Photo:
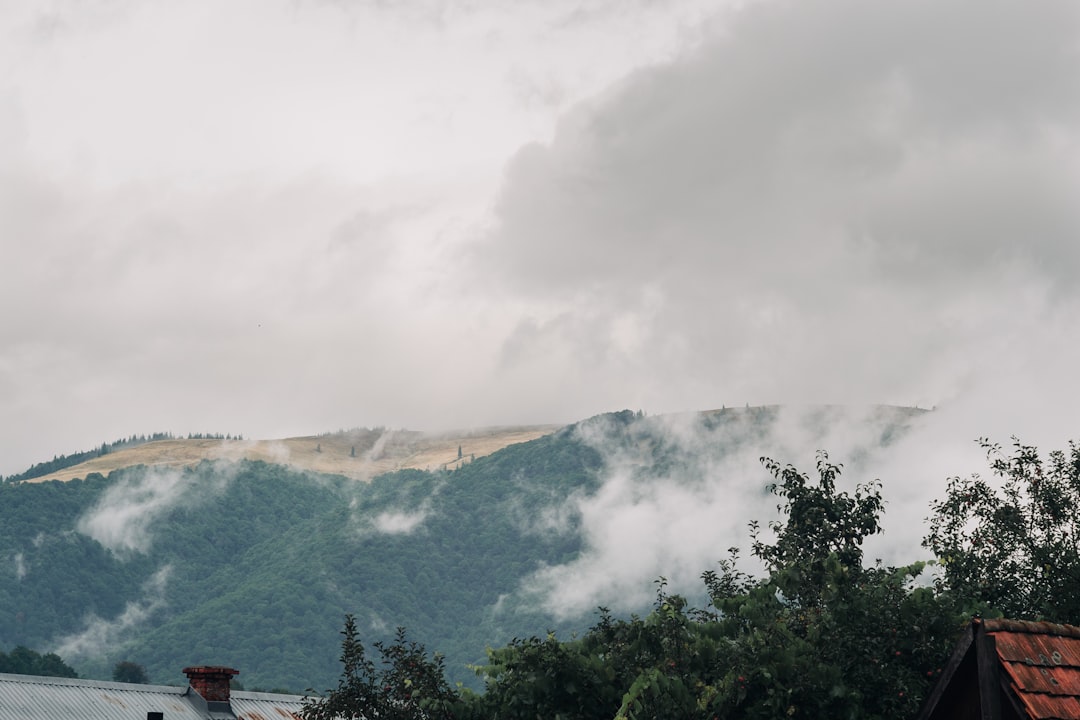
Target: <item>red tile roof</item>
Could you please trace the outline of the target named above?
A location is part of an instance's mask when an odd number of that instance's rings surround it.
[[[1011,690],[1030,718],[1041,720],[1080,720],[1080,628],[1052,623],[1005,620],[982,620],[983,633],[993,638],[998,659],[1008,679]]]

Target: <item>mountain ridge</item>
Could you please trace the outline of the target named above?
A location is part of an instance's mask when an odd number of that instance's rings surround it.
[[[109,452],[61,469],[18,482],[70,481],[84,478],[91,474],[107,475],[115,471],[138,466],[162,469],[192,468],[204,460],[251,460],[277,464],[297,470],[344,476],[356,480],[367,481],[378,475],[405,469],[431,470],[451,469],[514,444],[531,441],[556,431],[561,425],[524,425],[520,426],[501,426],[434,433],[406,430],[369,429],[365,428],[289,438],[255,440],[209,437],[159,439]]]
[[[194,467],[204,460],[251,460],[281,465],[295,470],[343,476],[354,480],[369,481],[379,475],[400,470],[450,470],[514,444],[528,442],[550,434],[569,425],[548,423],[496,426],[429,432],[404,429],[363,428],[276,439],[245,439],[241,437],[201,435],[152,439],[129,446],[123,440],[112,444],[120,447],[63,468],[25,479],[13,475],[7,479],[22,482],[68,481],[85,478],[91,474],[107,475],[114,471],[138,466],[176,470]],[[722,413],[731,414],[772,412],[797,406],[769,404],[660,414],[656,417],[700,416],[709,417]],[[929,411],[918,407],[880,404],[871,406],[879,411],[900,416],[912,416]],[[827,413],[848,408],[843,405],[814,405],[815,412]]]

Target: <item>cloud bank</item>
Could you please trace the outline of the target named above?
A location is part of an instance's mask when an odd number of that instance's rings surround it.
[[[531,301],[535,314],[520,320],[503,345],[501,371],[543,394],[592,397],[600,405],[621,389],[626,406],[694,409],[706,402],[865,402],[940,405],[966,394],[991,392],[995,376],[1035,370],[1051,351],[1078,352],[1058,334],[1075,325],[1077,294],[1071,278],[1080,267],[1080,214],[1077,210],[1080,91],[1077,74],[1078,11],[1072,3],[897,2],[872,4],[835,0],[822,3],[765,2],[732,16],[710,41],[675,61],[636,72],[605,94],[565,115],[551,144],[530,144],[511,161],[498,201],[496,226],[483,246],[491,277],[501,281],[508,298]]]
[[[893,408],[790,407],[742,408],[717,415],[686,414],[651,417],[638,421],[628,430],[604,417],[578,425],[578,439],[599,451],[604,461],[599,490],[591,495],[573,494],[559,509],[559,515],[579,519],[584,549],[578,558],[566,564],[544,567],[522,582],[521,597],[562,617],[579,617],[600,605],[628,612],[650,603],[654,580],[664,575],[672,590],[696,597],[702,593],[700,574],[728,556],[729,547],[741,547],[747,572],[761,571],[749,557],[749,523],[756,519],[764,529],[777,515],[777,498],[766,489],[773,479],[758,461],[763,456],[794,466],[814,478],[816,453],[825,449],[833,462],[845,465],[839,488],[848,492],[878,476],[869,473],[882,467],[878,457],[930,422],[931,414]],[[883,558],[889,562],[909,562],[926,556],[905,536],[887,546]],[[903,505],[889,508],[884,521],[888,528],[920,527],[922,515]],[[887,500],[893,483],[883,477]]]

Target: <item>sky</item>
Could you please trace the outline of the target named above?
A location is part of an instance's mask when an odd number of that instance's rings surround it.
[[[746,404],[896,404],[938,408],[931,423],[900,448],[884,472],[929,478],[964,472],[977,436],[1059,446],[1080,435],[1080,202],[1080,5],[1068,0],[755,0],[721,2],[698,0],[307,0],[13,2],[0,9],[0,475],[138,432],[222,432],[267,439],[372,425],[428,430],[570,421],[625,407],[655,414]]]

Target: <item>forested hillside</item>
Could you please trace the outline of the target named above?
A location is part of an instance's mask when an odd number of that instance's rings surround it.
[[[698,434],[693,454],[665,420],[627,412],[598,417],[530,442],[515,445],[450,471],[400,471],[363,484],[342,477],[303,473],[261,462],[207,462],[188,470],[131,469],[69,482],[0,484],[0,556],[9,568],[0,578],[0,650],[20,645],[57,653],[81,674],[106,678],[117,661],[130,660],[146,667],[153,682],[181,682],[180,668],[193,664],[220,663],[240,668],[245,687],[321,690],[331,686],[339,672],[340,631],[345,614],[353,614],[366,641],[391,639],[397,625],[407,626],[411,636],[444,653],[450,679],[478,683],[468,664],[485,664],[485,650],[532,634],[581,632],[596,621],[594,610],[557,614],[533,597],[524,583],[537,572],[574,561],[581,554],[585,537],[578,501],[595,496],[614,457],[628,463],[638,478],[692,476],[719,457],[752,451],[753,442],[776,421],[777,409],[738,409],[698,415],[683,425]],[[870,437],[885,443],[918,413],[895,409],[881,413]]]
[[[335,650],[344,613],[358,613],[372,637],[390,636],[396,624],[405,624],[448,653],[459,676],[470,677],[464,663],[482,660],[485,644],[509,639],[500,624],[519,632],[542,631],[549,618],[526,613],[495,621],[490,608],[541,562],[557,563],[578,551],[577,533],[543,534],[529,532],[527,518],[571,492],[592,488],[600,461],[596,452],[564,433],[503,451],[453,472],[401,471],[364,484],[338,477],[303,474],[260,462],[206,463],[189,472],[153,473],[138,468],[70,482],[19,483],[0,485],[0,550],[10,569],[0,583],[0,616],[12,619],[1,626],[0,645],[56,649],[82,673],[107,677],[112,664],[125,657],[145,665],[155,682],[179,681],[184,665],[213,662],[241,667],[245,685],[297,689],[327,687],[336,673]]]

